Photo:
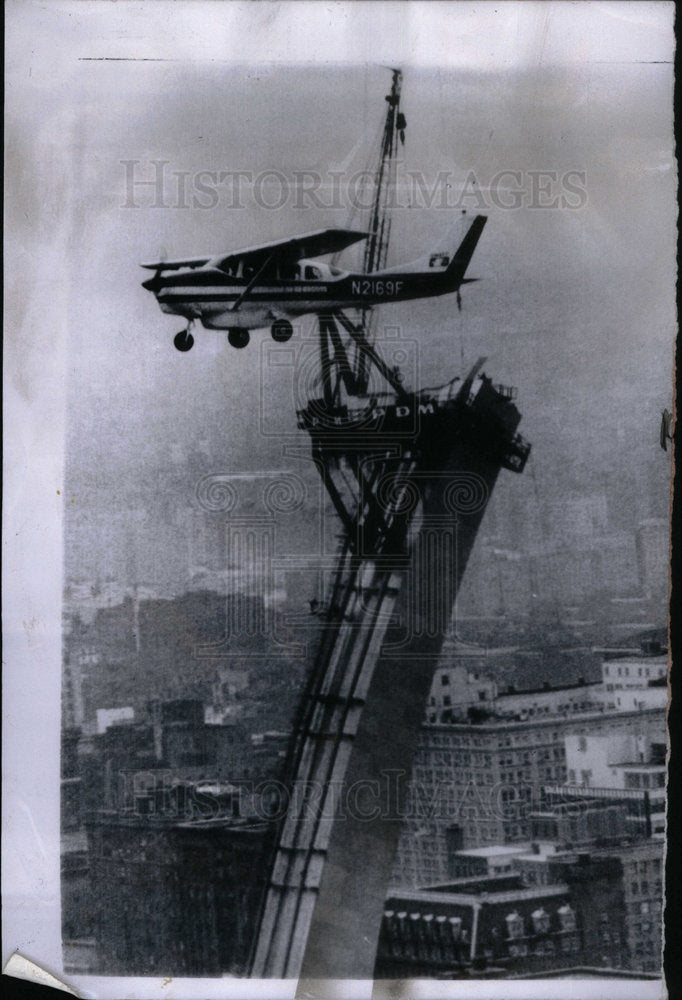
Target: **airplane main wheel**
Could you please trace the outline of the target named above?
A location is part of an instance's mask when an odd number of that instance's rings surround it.
[[[249,331],[241,328],[231,328],[228,332],[228,341],[232,347],[239,349],[245,348],[249,344],[250,336]]]
[[[279,343],[285,343],[293,336],[293,328],[291,323],[285,319],[279,319],[272,324],[271,333],[273,340]]]
[[[181,352],[187,352],[194,346],[194,336],[186,330],[182,330],[174,337],[174,345],[177,350]]]

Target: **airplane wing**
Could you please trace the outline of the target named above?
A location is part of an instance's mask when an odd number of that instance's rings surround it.
[[[210,265],[223,269],[241,260],[247,262],[252,267],[260,267],[269,259],[284,259],[294,262],[303,258],[312,258],[338,252],[368,236],[368,232],[339,228],[324,229],[278,241],[274,241],[254,247],[239,250],[210,258]]]
[[[140,266],[147,269],[158,270],[171,270],[185,268],[197,268],[206,265],[212,258],[208,256],[203,257],[187,258],[166,261],[152,262],[142,263]]]

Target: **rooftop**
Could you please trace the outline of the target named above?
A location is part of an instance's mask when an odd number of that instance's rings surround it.
[[[565,713],[553,713],[545,715],[512,720],[491,714],[487,715],[485,720],[480,722],[471,721],[446,723],[442,722],[425,722],[424,727],[429,730],[434,729],[449,731],[455,730],[498,731],[502,729],[511,729],[530,726],[539,727],[555,726],[559,722],[566,722],[572,724],[580,720],[598,718],[602,719],[610,717],[617,720],[633,717],[641,718],[648,715],[661,714],[665,707],[657,705],[623,711],[605,709],[574,712],[569,715]],[[480,703],[482,707],[487,703]]]
[[[656,973],[607,968],[579,966],[567,968],[554,968],[532,973],[527,972],[520,975],[508,975],[509,980],[557,978],[573,980],[606,979],[641,980],[660,980],[660,975]],[[633,996],[632,992],[626,995]]]
[[[520,889],[509,891],[473,893],[469,892],[458,892],[454,883],[452,892],[447,891],[447,883],[442,889],[404,890],[391,893],[389,898],[407,902],[436,904],[440,902],[472,907],[483,902],[490,904],[514,903],[550,897],[566,895],[569,891],[568,886],[564,883]]]
[[[576,690],[599,686],[603,683],[600,679],[586,680],[584,678],[572,683],[553,686],[550,682],[544,682],[542,686],[525,688],[513,685],[509,685],[499,693],[498,698],[513,695],[524,695],[545,694],[550,693],[557,694],[563,691],[570,691],[575,692]]]
[[[611,764],[608,766],[630,769],[653,771],[665,772],[666,768],[665,763],[649,762],[620,762],[616,764]]]
[[[488,857],[505,856],[524,853],[529,851],[531,847],[530,843],[523,843],[521,844],[511,844],[507,845],[501,844],[477,848],[465,849],[456,852],[456,856],[461,857]]]

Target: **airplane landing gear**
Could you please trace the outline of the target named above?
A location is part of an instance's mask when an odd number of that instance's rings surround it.
[[[187,352],[194,346],[194,338],[190,331],[190,326],[186,329],[179,332],[174,338],[174,345],[177,350],[181,352]]]
[[[228,341],[231,346],[237,349],[245,348],[248,344],[250,339],[249,331],[242,328],[232,328],[228,330]]]
[[[288,341],[293,334],[293,328],[291,323],[285,319],[279,319],[272,324],[271,333],[273,340],[278,343],[284,343]]]

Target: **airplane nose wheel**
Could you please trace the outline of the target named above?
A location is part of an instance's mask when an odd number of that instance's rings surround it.
[[[187,352],[194,346],[194,338],[190,331],[189,327],[185,330],[183,330],[176,334],[173,341],[176,349],[181,352]]]
[[[272,325],[271,330],[271,334],[274,341],[278,343],[285,343],[293,336],[293,328],[291,323],[285,319],[281,319],[275,321]]]
[[[249,331],[241,328],[232,328],[228,330],[228,341],[231,346],[238,349],[244,348],[249,344],[250,336]]]

